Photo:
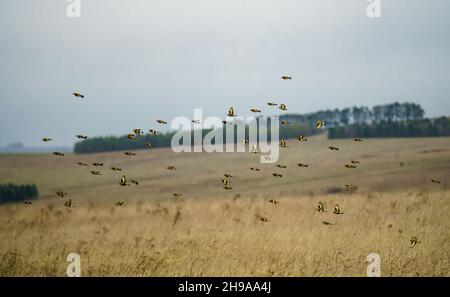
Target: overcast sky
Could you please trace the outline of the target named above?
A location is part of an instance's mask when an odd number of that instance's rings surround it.
[[[366,16],[367,0],[359,0],[81,0],[81,18],[69,18],[66,14],[67,1],[60,0],[0,0],[0,146],[19,140],[28,146],[42,145],[41,137],[53,137],[55,145],[73,145],[77,133],[91,136],[122,135],[134,128],[150,129],[158,126],[154,121],[159,118],[169,120],[177,116],[193,117],[193,108],[202,108],[205,115],[224,116],[230,106],[234,106],[239,115],[250,115],[249,108],[261,108],[264,113],[275,114],[265,104],[269,99],[286,104],[291,112],[303,113],[329,108],[339,108],[357,105],[371,106],[396,101],[420,102],[429,116],[450,115],[450,0],[382,0],[382,18],[372,19]],[[71,95],[75,90],[87,95],[83,101]],[[280,75],[292,75],[293,81],[281,81]]]

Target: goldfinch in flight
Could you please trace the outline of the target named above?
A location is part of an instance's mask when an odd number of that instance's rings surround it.
[[[53,140],[53,139],[45,137],[46,138],[42,138],[42,141],[45,142],[49,142]]]
[[[61,191],[58,191],[56,192],[57,196],[58,196],[62,198],[63,198],[69,193]]]
[[[167,122],[163,120],[157,120],[157,123],[162,124],[167,124]]]
[[[231,117],[234,117],[235,116],[235,112],[233,107],[230,107],[228,112],[227,115]]]
[[[319,201],[316,209],[318,212],[324,213],[322,212],[327,212],[324,207],[322,203],[320,202]]]
[[[319,129],[324,126],[326,126],[326,123],[323,121],[320,120],[316,122],[316,128]]]
[[[287,108],[285,104],[280,104],[279,109],[285,111],[287,110]]]
[[[75,207],[72,202],[72,199],[70,199],[64,203],[64,206],[69,208],[74,207]]]
[[[420,243],[417,238],[418,237],[413,236],[412,238],[411,236],[410,243],[410,248],[414,247],[417,243]]]
[[[75,97],[84,98],[84,95],[80,94],[81,93],[74,92],[73,94]]]
[[[339,215],[343,214],[343,213],[340,208],[338,204],[336,204],[334,209],[333,213]]]

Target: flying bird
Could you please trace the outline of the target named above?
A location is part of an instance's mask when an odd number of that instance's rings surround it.
[[[353,140],[356,142],[361,142],[364,141],[360,138],[354,138]]]
[[[271,174],[275,177],[279,177],[279,178],[283,177],[283,175],[278,173],[273,173]]]
[[[45,142],[49,142],[53,140],[53,139],[45,137],[46,138],[42,138],[42,141]]]
[[[75,136],[79,139],[84,139],[84,140],[88,139],[88,136],[82,135],[77,135]]]
[[[69,193],[62,191],[58,191],[56,192],[57,196],[58,196],[62,198],[63,198]]]
[[[116,171],[122,171],[122,169],[121,168],[112,166],[113,167],[110,167],[111,170]]]
[[[130,180],[131,183],[135,185],[139,185],[140,182],[136,180]]]
[[[343,214],[343,213],[340,208],[338,204],[336,204],[334,209],[333,213],[339,215]]]
[[[176,167],[174,166],[167,166],[166,169],[169,170],[176,170]]]
[[[267,105],[272,106],[277,106],[278,104],[272,102],[268,102]]]
[[[127,176],[123,175],[120,180],[119,185],[122,186],[129,186],[131,185],[127,183],[126,177]]]
[[[302,142],[306,142],[307,140],[308,139],[303,136],[300,136],[296,138],[298,139],[298,140]]]
[[[230,107],[228,112],[227,115],[231,117],[234,117],[236,115],[233,107]]]
[[[194,119],[193,118],[192,123],[196,124],[200,124],[200,120],[196,120]]]
[[[95,162],[91,164],[94,166],[97,167],[101,167],[105,164],[101,163]]]
[[[75,97],[84,98],[84,95],[81,94],[77,92],[74,92],[73,94]]]
[[[54,152],[52,153],[56,156],[64,156],[64,154],[59,152]]]
[[[142,135],[143,133],[142,129],[138,128],[136,128],[131,131],[136,135]]]
[[[433,183],[437,184],[441,184],[441,181],[437,179],[431,179],[430,181]]]
[[[151,135],[155,135],[159,134],[159,132],[153,129],[150,129],[149,132]]]
[[[412,236],[410,240],[410,248],[414,247],[417,243],[420,243],[417,238],[418,237]]]
[[[255,171],[260,171],[260,169],[255,167],[251,167],[250,170]]]
[[[223,188],[223,189],[228,190],[232,190],[232,188],[233,187],[224,185]]]
[[[322,221],[322,224],[327,225],[331,225],[333,224],[326,221]]]
[[[136,134],[131,133],[127,135],[127,138],[131,140],[134,140],[136,136]]]
[[[125,152],[123,153],[127,156],[135,156],[136,154],[132,152]]]
[[[285,169],[288,167],[285,165],[277,164],[276,166],[279,168]]]
[[[359,164],[361,163],[357,160],[350,160],[350,163],[355,164]]]
[[[91,174],[96,175],[100,175],[102,174],[98,171],[90,171]]]
[[[326,126],[326,123],[323,121],[320,120],[316,122],[316,128],[319,129],[324,126]]]
[[[356,165],[349,164],[345,164],[345,167],[351,169],[356,169],[357,168]]]
[[[82,162],[77,162],[78,165],[83,166],[87,166],[85,167],[90,166],[86,163]]]
[[[308,164],[304,163],[297,163],[298,166],[302,168],[307,168],[310,166]]]
[[[117,206],[121,207],[119,206],[125,206],[125,202],[121,201],[116,202],[114,205]]]
[[[292,80],[292,77],[288,76],[282,76],[281,78],[284,80]]]
[[[327,212],[324,207],[322,203],[320,202],[319,201],[316,209],[318,212],[324,213],[322,212]]]
[[[279,145],[284,148],[286,147],[286,141],[283,139],[281,139]]]
[[[284,125],[288,125],[291,123],[289,122],[284,120],[280,122],[282,123],[280,124]]]
[[[155,147],[155,145],[151,143],[147,142],[144,144],[149,148]]]
[[[30,200],[25,200],[24,203],[26,205],[30,205],[34,203]]]
[[[260,217],[259,221],[260,220],[262,222],[270,222],[270,219],[264,217]]]
[[[285,104],[280,104],[279,109],[285,111],[287,110],[287,108]]]
[[[167,124],[167,122],[163,120],[157,120],[157,123],[162,124]]]
[[[250,109],[251,112],[256,113],[261,113],[261,111],[262,110],[258,109],[252,108],[254,109]]]
[[[271,199],[269,200],[268,201],[268,202],[276,205],[280,203],[280,202],[276,200]]]
[[[223,175],[227,178],[231,178],[234,176],[230,175],[232,174],[226,173]]]
[[[69,208],[74,207],[76,206],[74,204],[73,206],[72,199],[70,199],[64,203],[64,206]]]
[[[184,196],[180,193],[174,193],[173,196],[175,197],[179,197],[180,198]]]
[[[339,151],[339,148],[333,146],[329,146],[328,148],[333,151]]]

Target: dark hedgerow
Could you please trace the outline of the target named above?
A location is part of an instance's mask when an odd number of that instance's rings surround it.
[[[19,185],[15,185],[11,183],[9,184],[0,184],[0,204],[10,203],[15,202],[21,202],[27,200],[35,200],[38,196],[38,192],[37,187],[33,184]]]

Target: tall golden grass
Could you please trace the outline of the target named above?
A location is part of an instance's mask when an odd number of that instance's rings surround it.
[[[66,256],[73,252],[81,254],[81,270],[83,276],[300,276],[365,276],[367,268],[366,256],[377,252],[381,258],[381,268],[383,276],[450,276],[449,192],[388,194],[384,193],[290,197],[279,198],[280,205],[271,205],[263,195],[255,197],[235,197],[218,201],[206,199],[168,201],[164,203],[134,202],[122,207],[115,207],[110,204],[83,204],[71,209],[60,206],[41,206],[11,205],[0,208],[0,276],[64,276],[66,272]],[[340,216],[331,213],[335,203],[339,203],[344,213]],[[322,201],[329,212],[320,213],[315,210],[318,201]],[[410,236],[417,236],[420,242],[413,248],[408,247]],[[259,221],[261,215],[272,220],[266,223]],[[328,227],[321,222],[325,220],[333,224]]]
[[[367,269],[367,257],[371,252],[380,254],[382,276],[450,276],[450,191],[447,186],[450,173],[450,138],[392,139],[372,139],[356,144],[350,140],[328,140],[319,135],[303,143],[289,139],[287,148],[281,150],[279,164],[287,165],[286,169],[259,163],[259,155],[236,153],[214,154],[199,153],[175,154],[167,149],[137,151],[136,157],[126,157],[120,152],[85,155],[68,155],[60,159],[50,155],[0,155],[0,177],[3,182],[35,182],[41,194],[39,200],[29,206],[21,204],[0,206],[0,276],[65,276],[67,267],[66,258],[69,253],[80,253],[82,275],[89,276],[365,276]],[[101,176],[92,176],[87,168],[76,166],[77,161],[106,163]],[[76,207],[68,209],[63,206],[65,200],[54,195],[57,190],[66,190]],[[120,187],[118,183],[122,174],[140,181],[140,186]],[[231,191],[223,190],[220,179],[226,171],[233,174]],[[344,164],[353,159],[361,161],[357,169],[345,169]],[[345,184],[355,184],[358,188],[354,194],[342,190]],[[315,209],[320,200],[329,211],[320,214]],[[412,248],[408,247],[411,236],[416,236],[421,242]],[[332,211],[336,203],[340,205],[344,215],[335,215]],[[310,164],[309,168],[298,168],[297,161]],[[123,172],[113,172],[109,166],[120,166]],[[339,147],[340,152],[330,152],[328,145]],[[259,173],[249,171],[250,166],[261,167]],[[183,193],[183,199],[175,199],[171,193]],[[282,178],[273,178],[272,172],[284,173]],[[280,200],[280,205],[269,204],[268,199]],[[116,201],[126,201],[123,207],[113,206]],[[177,171],[165,170],[168,165],[176,165]],[[441,184],[430,183],[431,178],[441,179]],[[262,215],[271,221],[266,223],[258,220]],[[323,225],[324,220],[334,225]]]

